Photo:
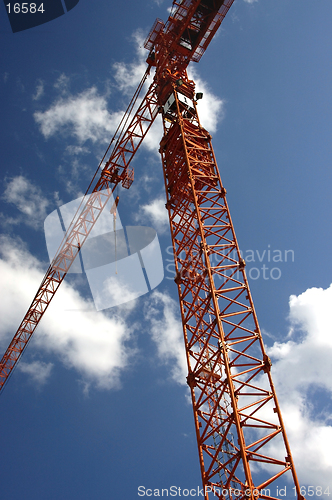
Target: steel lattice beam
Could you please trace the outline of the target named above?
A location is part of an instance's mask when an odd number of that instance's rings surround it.
[[[27,345],[56,292],[61,284],[103,210],[117,185],[121,182],[124,187],[129,188],[133,180],[133,172],[130,168],[131,161],[145,136],[148,132],[158,112],[156,92],[156,84],[152,83],[141,103],[127,127],[120,136],[94,187],[91,194],[87,194],[72,222],[25,316],[0,362],[0,392],[3,387]]]
[[[163,165],[176,272],[188,366],[188,383],[191,389],[203,485],[221,492],[219,498],[271,498],[262,491],[284,473],[294,482],[300,498],[299,486],[270,372],[271,363],[265,350],[245,272],[245,262],[241,257],[226,199],[226,192],[221,181],[209,134],[200,124],[191,83],[184,71],[178,87],[170,77],[167,104],[163,106],[164,134],[160,148]],[[260,466],[259,471],[265,478],[263,482],[257,483],[251,468],[253,462]],[[236,496],[235,490],[242,493]]]
[[[173,2],[174,8],[166,24],[157,20],[145,44],[150,51],[148,59],[149,67],[139,87],[141,89],[151,66],[156,66],[155,78],[128,127],[124,125],[110,157],[103,167],[102,173],[74,219],[27,313],[0,363],[0,391],[8,378],[34,331],[117,184],[129,188],[133,180],[130,163],[159,111],[163,115],[164,135],[160,143],[175,264],[188,369],[187,381],[191,391],[203,487],[215,488],[218,498],[225,500],[274,499],[264,490],[284,474],[294,484],[298,500],[303,500],[271,376],[271,363],[265,350],[245,272],[245,263],[241,256],[209,134],[200,124],[196,107],[194,82],[188,80],[186,68],[191,60],[199,61],[234,0],[183,0]],[[138,96],[136,91],[129,109]]]

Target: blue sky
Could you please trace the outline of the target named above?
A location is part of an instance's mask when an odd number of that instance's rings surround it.
[[[236,1],[201,61],[190,69],[204,98],[198,103],[204,125],[212,134],[215,151],[239,242],[245,258],[257,313],[273,365],[274,378],[301,484],[332,489],[331,366],[332,347],[331,174],[332,3],[327,0]],[[165,279],[154,291],[120,307],[96,312],[85,275],[71,275],[59,291],[1,397],[0,425],[3,456],[0,474],[2,491],[9,500],[136,499],[139,485],[149,488],[196,488],[201,484],[192,413],[186,386],[178,302],[173,280],[159,150],[160,124],[153,129],[135,159],[135,181],[130,190],[120,190],[119,214],[123,225],[148,225],[157,230],[164,259]],[[142,43],[156,17],[166,20],[170,2],[147,0],[114,2],[82,0],[67,14],[45,25],[13,34],[3,5],[0,10],[1,64],[0,70],[1,128],[1,308],[0,347],[4,352],[35,294],[49,261],[42,227],[47,214],[84,192],[145,69]]]

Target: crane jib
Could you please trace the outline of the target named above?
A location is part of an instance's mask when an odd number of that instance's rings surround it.
[[[171,53],[177,53],[188,65],[190,61],[198,62],[204,53],[232,4],[234,0],[185,0],[173,3],[174,12],[172,12],[166,24],[159,19],[156,20],[145,42],[145,48],[151,51],[155,45],[161,44]]]
[[[149,51],[147,71],[119,127],[119,134],[108,160],[104,162],[107,151],[97,170],[100,179],[92,181],[87,191],[86,200],[72,222],[53,260],[27,313],[0,363],[0,391],[6,382],[51,301],[117,185],[129,188],[133,181],[132,160],[157,115],[162,115],[163,133],[160,147],[173,252],[183,331],[188,372],[187,381],[191,393],[200,466],[205,500],[210,499],[208,494],[217,491],[218,498],[234,500],[274,500],[268,490],[282,475],[293,483],[298,500],[303,500],[271,374],[271,362],[266,352],[240,250],[212,145],[211,136],[200,123],[196,102],[203,94],[195,92],[195,83],[189,79],[186,69],[191,61],[198,62],[208,46],[234,0],[174,0],[172,11],[166,23],[157,19],[144,45]],[[135,112],[133,107],[152,67],[156,67],[153,81]],[[115,225],[116,206],[111,209]]]

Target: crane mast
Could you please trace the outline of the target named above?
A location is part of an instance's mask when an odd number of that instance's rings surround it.
[[[170,75],[169,86],[170,95],[163,108],[164,136],[160,145],[163,167],[176,271],[176,281],[179,296],[188,369],[187,381],[191,392],[203,484],[206,492],[217,492],[218,498],[272,498],[264,491],[281,476],[289,473],[299,495],[299,486],[270,371],[271,362],[265,350],[245,271],[245,263],[241,256],[226,199],[226,191],[221,181],[209,134],[199,123],[193,85],[184,71],[175,83]],[[257,483],[254,474],[266,477]],[[258,469],[251,464],[263,466]]]
[[[241,256],[211,141],[211,136],[201,125],[197,110],[197,100],[202,96],[195,93],[195,83],[188,78],[187,67],[190,61],[199,61],[232,4],[234,0],[174,0],[172,12],[166,24],[157,18],[145,43],[149,51],[147,72],[155,66],[154,80],[126,129],[121,133],[108,160],[100,164],[101,174],[71,225],[25,317],[0,363],[0,391],[5,383],[44,313],[116,186],[120,183],[128,189],[133,180],[130,162],[158,113],[162,115],[163,135],[160,145],[176,273],[175,281],[178,290],[188,370],[187,380],[191,393],[201,472],[205,499],[209,499],[209,493],[223,500],[273,499],[268,489],[282,476],[294,485],[298,500],[303,500],[271,375],[271,362],[265,349],[245,271],[245,262]]]

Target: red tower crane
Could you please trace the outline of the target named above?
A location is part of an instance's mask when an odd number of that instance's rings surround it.
[[[196,105],[201,95],[195,93],[195,83],[188,78],[187,67],[191,61],[199,61],[232,4],[234,0],[174,0],[172,12],[166,24],[157,19],[145,43],[149,52],[147,70],[108,149],[103,158],[80,206],[24,318],[0,363],[0,390],[2,389],[79,251],[117,185],[129,188],[133,181],[132,159],[158,114],[162,116],[164,133],[160,145],[176,273],[175,281],[178,289],[188,370],[187,381],[191,392],[202,480],[206,500],[211,492],[220,499],[272,499],[267,488],[284,475],[293,484],[298,500],[302,497],[271,374],[271,362],[266,353],[245,271],[245,263],[240,253],[209,133],[201,126]],[[156,69],[153,80],[137,110],[133,113],[134,105],[152,67]]]

